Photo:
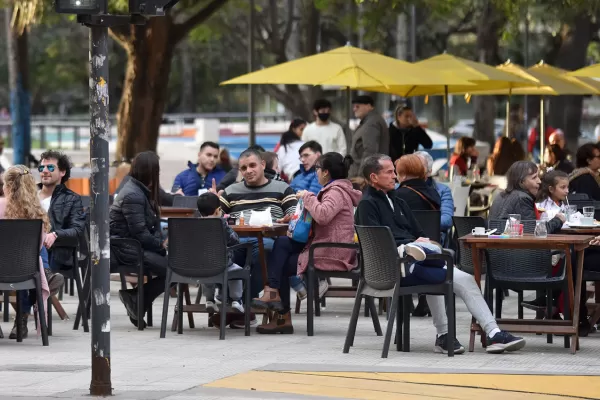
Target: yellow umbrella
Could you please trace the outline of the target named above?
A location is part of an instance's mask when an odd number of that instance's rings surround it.
[[[441,73],[420,67],[410,63],[347,45],[333,50],[291,61],[261,70],[243,75],[221,83],[222,85],[235,84],[292,84],[340,86],[355,89],[362,89],[370,87],[383,88],[397,86],[409,89],[416,85],[433,85],[454,84],[471,85],[468,81],[450,74]]]
[[[448,160],[450,159],[450,139],[448,131],[449,127],[448,117],[449,117],[447,97],[449,93],[462,93],[469,92],[475,88],[482,90],[501,90],[527,86],[535,86],[540,85],[536,80],[515,75],[485,64],[465,59],[448,54],[441,54],[419,62],[415,63],[416,66],[429,70],[433,69],[439,73],[448,73],[458,78],[468,81],[476,86],[448,83],[441,85],[416,85],[411,88],[390,86],[389,88],[371,88],[365,90],[375,90],[407,96],[434,95],[443,95],[445,107],[444,125],[443,130],[447,136]]]
[[[600,64],[596,64],[594,65],[588,66],[575,71],[569,72],[568,75],[573,76],[579,77],[600,78]]]
[[[530,76],[538,80],[542,86],[537,87],[517,88],[512,90],[480,91],[475,88],[469,94],[478,95],[509,95],[513,94],[522,95],[541,95],[540,104],[540,157],[543,157],[545,144],[545,109],[544,96],[550,95],[554,96],[559,95],[583,95],[596,94],[600,93],[600,84],[592,79],[588,78],[579,78],[567,75],[567,71],[549,65],[543,62],[541,62],[525,70],[523,67],[508,62],[497,67],[498,68],[520,76]]]

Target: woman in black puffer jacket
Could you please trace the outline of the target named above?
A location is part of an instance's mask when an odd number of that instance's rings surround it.
[[[148,310],[156,298],[164,292],[165,285],[166,269],[168,264],[166,252],[166,241],[162,238],[160,226],[159,175],[160,169],[158,156],[154,152],[148,151],[137,154],[131,165],[130,178],[123,187],[110,210],[110,232],[111,238],[125,238],[138,240],[142,246],[144,267],[152,272],[157,277],[144,284],[144,302],[143,309]],[[137,251],[127,244],[115,243],[111,248],[111,264],[137,264]],[[144,316],[138,316],[137,307],[137,288],[119,291],[119,296],[125,307],[132,323],[137,326],[139,321]],[[146,324],[142,319],[141,323]]]

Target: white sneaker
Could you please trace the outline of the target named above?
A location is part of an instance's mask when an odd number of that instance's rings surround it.
[[[325,295],[328,290],[328,284],[327,280],[320,280],[319,283],[319,298],[321,298]]]
[[[208,312],[217,313],[219,312],[219,309],[215,302],[211,301],[206,301],[206,309]]]
[[[422,261],[426,259],[426,254],[424,250],[420,247],[412,244],[405,244],[407,245],[402,245],[398,247],[398,252],[401,258],[405,257],[406,255],[411,256],[414,260],[418,261]]]
[[[244,308],[242,304],[238,301],[232,301],[231,305],[231,309],[232,309],[240,313],[244,313]]]

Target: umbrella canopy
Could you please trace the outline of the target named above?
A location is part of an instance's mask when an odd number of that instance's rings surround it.
[[[564,74],[566,71],[541,63],[526,69],[509,61],[496,67],[498,69],[525,78],[537,80],[541,86],[537,86],[495,90],[479,90],[475,88],[468,90],[468,94],[477,95],[539,95],[544,96],[548,95],[552,96],[561,95],[577,95],[596,94],[600,88],[600,85],[587,78],[580,79],[568,76]]]
[[[404,96],[439,95],[470,92],[474,90],[500,90],[521,87],[539,86],[539,82],[533,78],[520,76],[496,68],[488,65],[447,54],[442,54],[413,64],[421,68],[425,68],[429,70],[434,70],[438,73],[448,73],[457,78],[471,82],[471,85],[454,84],[450,82],[442,85],[415,86],[407,90],[403,87],[400,88],[392,87],[388,90],[383,89],[378,91],[383,91]]]
[[[568,75],[573,76],[579,77],[600,78],[600,64],[596,64],[586,67],[585,67],[575,71],[569,72]]]
[[[328,85],[345,87],[355,89],[401,87],[407,90],[417,85],[433,85],[454,84],[471,85],[468,81],[447,73],[442,73],[389,57],[350,46],[345,46],[333,50],[291,61],[261,70],[243,75],[221,83],[222,85],[235,84],[285,84]]]

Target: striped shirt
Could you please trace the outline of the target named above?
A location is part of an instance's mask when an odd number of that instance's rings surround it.
[[[234,218],[238,218],[243,211],[244,217],[250,219],[250,210],[262,211],[270,207],[271,216],[275,220],[283,218],[286,215],[291,215],[295,212],[297,201],[294,190],[285,182],[270,179],[267,183],[261,186],[252,187],[247,186],[245,182],[240,182],[227,187],[220,198],[222,211]]]

